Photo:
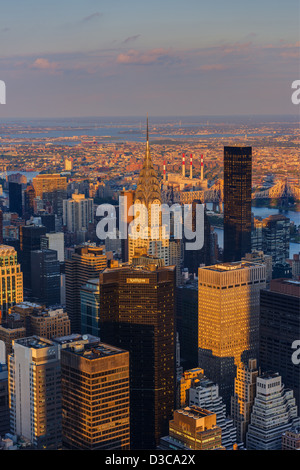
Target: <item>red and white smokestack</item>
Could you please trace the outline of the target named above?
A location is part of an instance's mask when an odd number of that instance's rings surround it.
[[[182,159],[182,176],[185,177],[185,154],[183,154]]]
[[[204,168],[203,159],[203,155],[201,155],[201,181],[203,181],[203,172]]]
[[[166,181],[166,166],[165,161],[164,159],[163,166],[163,180]]]
[[[193,173],[192,162],[192,153],[190,156],[190,179],[194,178],[193,177]]]

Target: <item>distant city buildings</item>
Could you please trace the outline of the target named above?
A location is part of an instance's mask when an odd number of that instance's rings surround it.
[[[260,221],[256,219],[254,221],[254,225],[252,233],[252,249],[265,252],[263,254],[272,256],[272,267],[276,263],[282,263],[289,258],[290,225],[290,220],[282,214],[274,214]]]
[[[223,140],[212,137],[184,141],[185,152],[182,156],[182,141],[153,142],[150,147],[147,121],[146,146],[141,142],[101,142],[87,138],[67,137],[77,145],[50,144],[49,140],[8,145],[10,136],[1,139],[3,180],[0,186],[0,243],[1,284],[0,365],[0,449],[148,450],[226,450],[255,449],[299,449],[299,382],[297,345],[299,340],[299,254],[292,255],[299,236],[297,223],[281,214],[251,221],[251,199],[257,207],[274,197],[286,208],[290,202],[300,200],[300,190],[296,179],[299,161],[286,142],[296,142],[296,136],[273,135],[274,147],[254,137],[263,130],[249,125],[253,133],[255,167],[252,172],[252,147],[237,146],[223,147]],[[137,225],[137,238],[99,239],[96,233],[96,206],[102,203],[113,203],[117,238],[125,227],[127,232],[136,215],[127,211],[133,203],[144,204],[149,213],[139,221],[150,227],[154,216],[157,237],[143,238]],[[170,216],[170,236],[164,237],[166,229],[160,212],[154,205],[179,203],[178,214],[183,214],[183,204],[192,204],[189,215],[192,231],[196,230],[196,206],[204,202],[203,245],[200,250],[185,250],[186,238],[175,238],[175,213]],[[21,161],[22,171],[32,171],[32,181],[19,173],[5,175],[6,169],[17,171]],[[183,136],[184,128],[167,124],[170,135]],[[121,210],[119,195],[127,198],[125,212]],[[206,125],[210,132],[221,132],[220,126]],[[220,230],[223,223],[223,201],[224,205],[224,250]],[[194,123],[189,132],[196,136],[199,129]],[[163,124],[155,129],[159,135],[164,132]],[[293,172],[295,178],[286,178],[286,172]]]
[[[43,202],[43,207],[48,207],[51,213],[57,214],[58,216],[62,216],[63,210],[63,199],[66,199],[67,191],[67,178],[58,174],[40,174],[34,177],[32,181],[35,192],[35,197],[38,198],[39,197]]]
[[[78,194],[74,193],[76,194],[72,194],[72,198],[63,200],[63,223],[67,230],[71,232],[78,232],[87,231],[89,227],[89,224],[93,223],[94,219],[94,202],[92,198],[87,198],[82,194]]]

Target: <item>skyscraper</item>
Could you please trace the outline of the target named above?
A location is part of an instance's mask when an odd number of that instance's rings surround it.
[[[130,207],[134,204],[134,191],[130,190],[132,191],[122,191],[121,193],[121,197],[124,197],[126,201],[126,210],[122,212],[121,216],[122,218],[121,223],[126,225],[127,228],[126,233],[128,233],[128,227],[130,223],[134,219],[133,215],[128,215],[128,211]],[[129,252],[128,237],[121,239],[121,243],[122,261],[124,262],[128,262],[129,258]]]
[[[30,218],[34,213],[34,207],[35,191],[32,185],[29,185],[24,192],[24,216],[26,220]]]
[[[240,261],[245,254],[251,252],[251,202],[252,180],[252,147],[224,147],[224,256],[223,261]]]
[[[289,257],[290,227],[290,220],[282,214],[273,214],[261,221],[254,219],[254,228],[252,234],[252,247],[263,251],[265,255],[269,255],[272,256],[272,266],[276,263],[284,263]]]
[[[185,283],[184,285],[180,286],[176,289],[176,328],[179,335],[182,363],[184,370],[193,368],[198,365],[198,281],[196,279]]]
[[[256,392],[256,380],[258,376],[257,361],[256,359],[249,359],[248,364],[241,363],[237,368],[237,372],[235,380],[234,394],[231,398],[231,415],[234,425],[237,430],[237,441],[245,443],[248,426],[250,422],[250,418]]]
[[[32,280],[31,278],[32,297],[35,301],[43,304],[47,307],[61,304],[60,303],[60,263],[57,258],[57,252],[54,250],[45,249],[41,250],[33,250],[31,254],[32,274],[31,272]]]
[[[270,290],[262,290],[260,294],[260,365],[263,370],[275,370],[279,372],[286,386],[290,388],[294,391],[296,402],[300,411],[300,369],[296,362],[291,359],[294,351],[292,347],[295,340],[299,340],[300,332],[300,281],[285,279],[275,279],[271,281]]]
[[[87,335],[82,338],[79,334],[55,339],[61,348],[62,396],[62,405],[63,417],[62,422],[63,444],[66,449],[89,450],[112,450],[117,449],[127,451],[130,447],[130,425],[129,410],[130,406],[129,387],[129,352],[103,343],[97,338]]]
[[[222,446],[228,450],[232,450],[237,443],[237,431],[231,419],[227,417],[226,406],[222,398],[219,394],[219,386],[206,377],[201,377],[198,379],[194,379],[189,390],[187,391],[188,399],[188,405],[207,409],[211,412],[216,414],[216,423],[222,430]],[[238,445],[242,448],[242,443]]]
[[[49,204],[52,208],[52,212],[59,216],[62,216],[63,210],[63,205],[62,200],[67,198],[67,178],[62,176],[59,174],[38,174],[32,181],[36,198],[40,197],[43,201],[44,206]]]
[[[11,429],[12,433],[23,436],[31,441],[35,448],[54,450],[61,448],[61,385],[60,352],[59,346],[52,341],[33,336],[15,340],[13,347],[13,352],[9,357],[9,394]]]
[[[4,245],[0,245],[0,299],[1,319],[1,323],[5,317],[6,318],[10,308],[16,303],[23,301],[23,276],[20,265],[17,259],[17,253],[15,249],[10,246]]]
[[[15,212],[20,216],[18,217],[22,217],[22,211],[23,213],[22,204],[22,185],[15,182],[9,182],[9,208],[10,212]]]
[[[282,435],[285,431],[289,430],[298,422],[297,415],[297,408],[292,390],[285,388],[281,376],[277,373],[268,372],[263,374],[257,378],[256,389],[256,395],[251,415],[251,422],[248,427],[246,438],[246,446],[247,450],[281,450],[282,442]]]
[[[148,117],[147,120],[147,130],[146,151],[143,166],[140,172],[134,196],[135,211],[134,216],[138,218],[138,223],[135,219],[135,234],[128,234],[128,260],[130,263],[135,253],[136,248],[146,248],[148,254],[164,259],[166,267],[169,263],[170,259],[169,246],[169,238],[165,233],[166,227],[162,225],[162,215],[160,209],[162,201],[160,185],[152,161],[150,153],[148,126]],[[139,209],[139,206],[144,208],[146,211]],[[152,228],[155,233],[152,232]]]
[[[10,431],[10,418],[9,405],[8,382],[8,368],[6,363],[1,362],[1,357],[0,359],[0,438]]]
[[[199,314],[198,318],[199,358],[199,367],[203,368],[207,376],[219,385],[220,393],[226,404],[229,413],[230,398],[233,393],[234,378],[236,374],[236,368],[241,362],[246,361],[250,358],[257,358],[259,350],[259,300],[260,290],[266,287],[265,273],[266,269],[264,264],[245,262],[238,262],[234,263],[223,263],[199,269],[198,274],[198,302]]]
[[[41,236],[46,234],[46,227],[42,226],[32,225],[28,225],[19,227],[20,251],[20,261],[24,278],[24,288],[31,290],[31,268],[32,270],[31,261],[31,252],[34,250],[39,250],[41,247]]]
[[[80,290],[81,310],[81,330],[82,334],[90,334],[94,336],[100,336],[100,303],[99,294],[100,290],[99,285],[99,278],[93,278],[95,279],[90,279],[82,286]]]
[[[130,357],[131,434],[132,449],[152,449],[157,447],[160,438],[168,433],[168,423],[172,416],[175,398],[175,267],[167,267],[148,264],[147,266],[124,266],[105,269],[100,275],[100,325],[101,337],[103,341],[129,351]]]
[[[66,282],[66,309],[71,322],[71,331],[75,333],[81,333],[81,311],[80,288],[91,278],[99,276],[100,271],[106,267],[107,263],[107,258],[103,251],[103,247],[98,247],[91,245],[85,245],[76,247],[71,259],[66,260],[65,264]]]
[[[85,198],[84,194],[79,194],[75,193],[77,194],[72,194],[72,198],[63,200],[63,223],[66,227],[68,231],[77,233],[76,232],[84,230],[88,230],[89,224],[94,221],[93,200],[92,198]]]

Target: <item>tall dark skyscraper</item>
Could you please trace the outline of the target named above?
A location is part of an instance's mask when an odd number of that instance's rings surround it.
[[[292,346],[295,341],[299,340],[300,332],[300,281],[289,279],[273,279],[270,284],[270,290],[261,290],[260,296],[260,365],[263,371],[276,370],[282,377],[285,386],[293,390],[297,405],[299,411],[300,403],[300,367],[297,363],[298,353]],[[292,358],[293,352],[296,357]]]
[[[60,263],[57,258],[57,254],[56,250],[44,249],[42,250],[35,250],[31,252],[31,263],[32,267],[31,276],[32,297],[38,302],[48,307],[60,304]]]
[[[129,351],[130,357],[131,449],[155,449],[159,442],[160,438],[168,433],[168,424],[174,410],[175,390],[175,266],[161,267],[154,264],[145,266],[124,266],[105,269],[100,275],[100,333],[102,340],[122,349]]]
[[[26,226],[20,226],[19,230],[20,248],[20,255],[19,257],[23,274],[24,284],[24,288],[29,289],[31,288],[31,252],[34,250],[39,250],[41,246],[41,236],[46,234],[46,227],[43,226],[29,225]]]
[[[15,182],[9,182],[9,206],[10,212],[16,212],[21,218],[22,216],[22,185]]]
[[[252,178],[252,147],[230,147],[226,146],[224,149],[224,260],[226,262],[240,261],[245,254],[251,252],[251,200]]]
[[[34,205],[35,191],[33,187],[34,186],[29,185],[24,192],[24,216],[26,220],[30,218],[34,213]]]

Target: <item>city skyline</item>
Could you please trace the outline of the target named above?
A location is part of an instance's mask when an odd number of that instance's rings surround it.
[[[171,0],[57,1],[4,2],[0,16],[0,450],[94,450],[105,464],[197,464],[204,460],[197,450],[300,450],[300,404],[299,375],[300,353],[300,260],[299,111],[300,97],[299,48],[300,4],[294,0],[227,1]]]

